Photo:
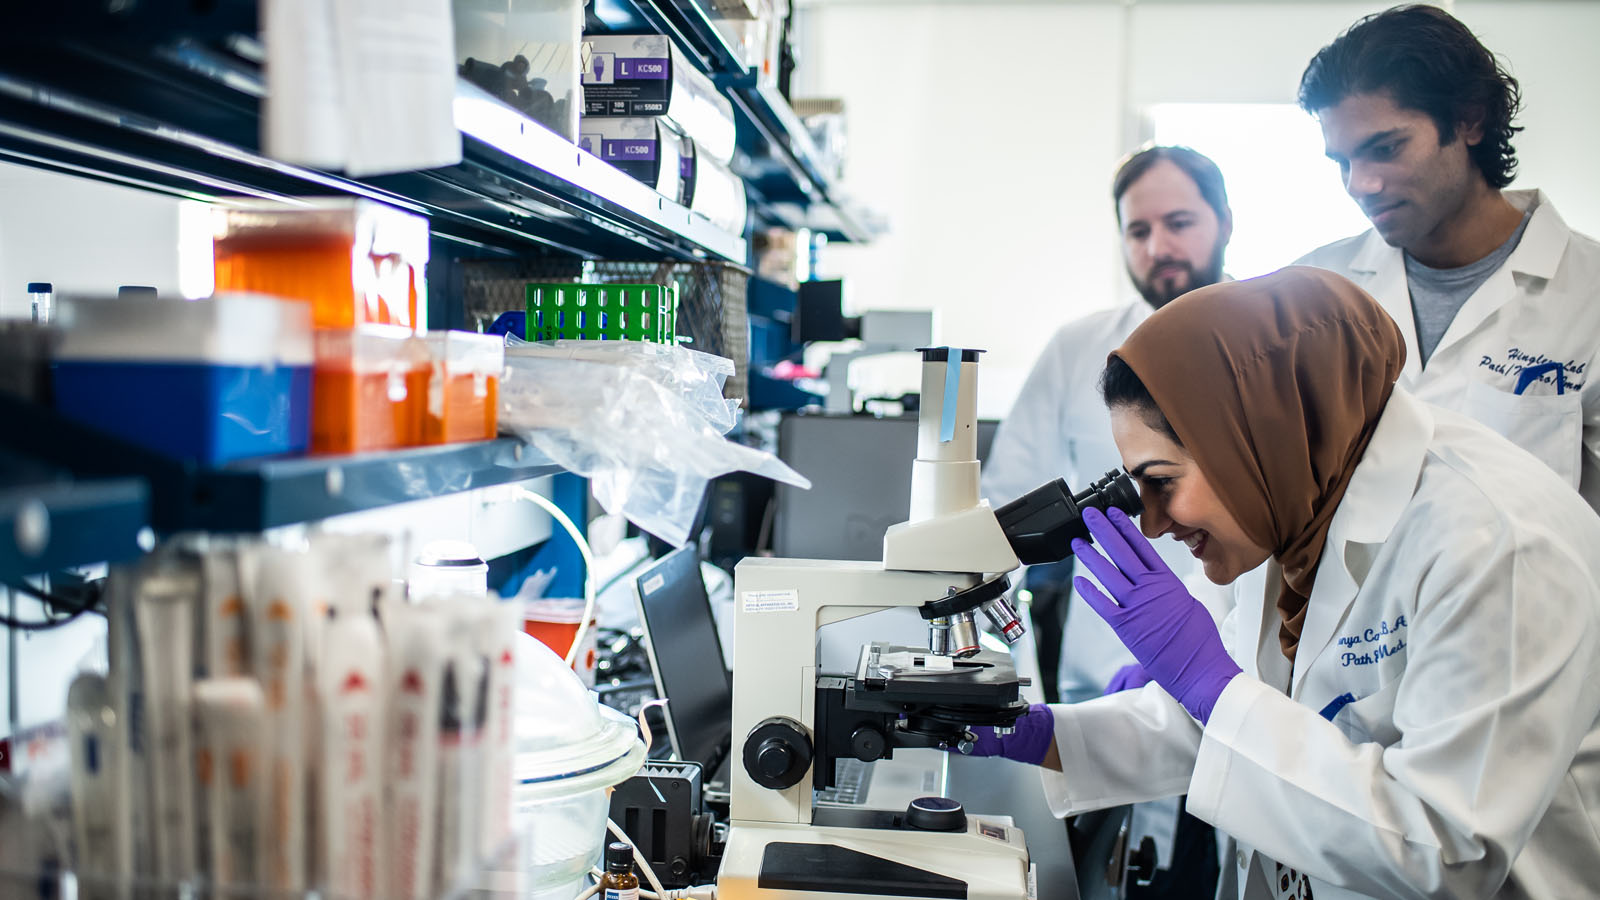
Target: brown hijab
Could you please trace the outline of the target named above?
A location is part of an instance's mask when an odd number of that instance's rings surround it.
[[[1260,278],[1212,285],[1187,294],[1150,316],[1116,352],[1137,374],[1226,507],[1252,541],[1271,549],[1284,574],[1277,606],[1281,616],[1280,644],[1292,664],[1331,519],[1367,446],[1405,360],[1405,343],[1396,324],[1369,295],[1342,277],[1320,269],[1293,266]]]

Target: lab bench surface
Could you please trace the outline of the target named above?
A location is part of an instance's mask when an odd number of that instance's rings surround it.
[[[1068,843],[1065,823],[1049,812],[1037,768],[998,758],[974,757],[951,754],[949,770],[949,796],[962,802],[969,814],[1011,817],[1025,835],[1031,861],[1037,866],[1038,900],[1079,900],[1076,870]]]

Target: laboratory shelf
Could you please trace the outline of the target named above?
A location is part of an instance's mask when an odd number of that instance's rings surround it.
[[[478,244],[514,250],[540,245],[587,258],[723,259],[743,264],[748,254],[743,236],[723,230],[495,100],[471,84],[458,80],[453,114],[463,139],[463,162],[445,168],[360,179],[274,161],[259,152],[260,108],[265,89],[260,70],[260,46],[246,35],[204,40],[170,36],[164,38],[69,41],[0,40],[0,159],[196,199],[235,195],[285,200],[311,195],[347,194],[377,199],[430,216],[434,231]]]
[[[0,579],[13,580],[22,576],[103,561],[118,561],[142,554],[139,535],[149,527],[149,492],[143,480],[132,478],[83,480],[57,479],[36,483],[0,486]]]
[[[555,474],[564,470],[519,440],[508,438],[349,455],[274,457],[207,467],[168,458],[64,418],[48,408],[0,395],[0,418],[12,426],[0,439],[9,451],[59,468],[81,478],[108,477],[136,479],[149,487],[149,525],[161,533],[189,530],[249,532]]]
[[[716,28],[706,0],[596,0],[594,16],[601,25],[618,32],[643,31],[667,34],[690,60],[713,79],[733,103],[740,153],[733,168],[751,187],[752,208],[768,223],[788,227],[807,227],[827,233],[831,240],[865,243],[885,230],[877,218],[848,200],[820,162],[820,155],[809,132],[775,86],[761,83],[754,72],[744,67],[736,51]]]

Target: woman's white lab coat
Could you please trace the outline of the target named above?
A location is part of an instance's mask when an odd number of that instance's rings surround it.
[[[1591,376],[1600,364],[1600,242],[1570,230],[1542,191],[1506,191],[1505,196],[1518,209],[1534,208],[1527,228],[1511,256],[1461,307],[1426,365],[1421,360],[1402,250],[1388,246],[1374,230],[1330,245],[1304,256],[1297,264],[1326,268],[1346,277],[1372,295],[1395,320],[1407,342],[1407,359],[1398,383],[1424,400],[1468,415],[1540,457],[1600,511],[1600,381]]]
[[[1424,403],[1397,388],[1333,520],[1309,605],[1293,674],[1279,647],[1275,570],[1260,603],[1242,602],[1224,625],[1223,638],[1245,672],[1226,687],[1204,729],[1157,686],[1054,709],[1063,774],[1043,769],[1051,806],[1061,815],[1187,791],[1189,811],[1235,838],[1239,897],[1269,899],[1277,861],[1309,876],[1316,900],[1359,897],[1433,898],[1482,897],[1576,898],[1600,892],[1600,518],[1533,457],[1462,416]]]

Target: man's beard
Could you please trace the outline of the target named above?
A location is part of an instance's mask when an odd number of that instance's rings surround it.
[[[1207,266],[1199,270],[1186,261],[1164,261],[1152,267],[1152,271],[1163,266],[1178,265],[1189,275],[1186,286],[1169,289],[1163,284],[1158,284],[1155,278],[1143,282],[1129,270],[1130,278],[1145,301],[1156,309],[1160,309],[1184,293],[1220,282],[1223,276],[1223,261],[1226,245],[1219,244],[1215,249]],[[1163,283],[1168,279],[1160,279]]]

